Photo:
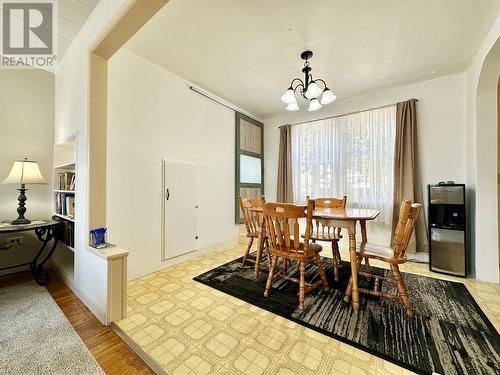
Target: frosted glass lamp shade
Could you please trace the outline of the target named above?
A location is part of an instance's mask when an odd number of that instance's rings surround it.
[[[38,163],[36,161],[22,160],[20,161],[14,161],[13,165],[9,174],[3,182],[5,184],[44,184],[46,183],[39,169]]]
[[[321,96],[322,91],[318,85],[314,82],[311,82],[308,86],[307,90],[306,91],[305,96],[309,99],[317,98],[320,94]]]
[[[297,104],[298,103],[292,103],[287,105],[286,110],[291,111],[295,111],[299,110],[299,108]]]
[[[315,111],[321,108],[322,106],[318,100],[316,99],[312,99],[309,106],[308,111]]]
[[[281,98],[282,101],[287,104],[291,104],[296,103],[296,100],[294,91],[292,87],[291,87],[289,88],[288,88],[284,95]]]
[[[331,89],[326,88],[323,92],[320,103],[323,105],[328,104],[336,100],[336,96],[329,90]]]

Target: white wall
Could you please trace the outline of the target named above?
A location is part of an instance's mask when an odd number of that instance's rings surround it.
[[[56,71],[55,130],[56,143],[73,134],[77,134],[76,154],[77,166],[76,192],[78,199],[76,203],[75,215],[77,219],[75,225],[75,267],[74,284],[69,286],[101,322],[106,322],[108,288],[107,279],[107,261],[87,249],[88,210],[89,210],[88,194],[89,104],[89,80],[90,62],[89,53],[100,39],[119,17],[135,0],[100,0],[74,40]]]
[[[500,36],[500,16],[499,16],[472,60],[467,71],[467,155],[466,172],[469,189],[469,211],[472,220],[469,229],[470,244],[473,262],[471,266],[478,279],[499,283],[498,254],[498,226],[492,222],[498,218],[497,206],[497,182],[496,164],[498,152],[498,147],[496,143],[496,136],[498,129],[489,122],[482,122],[480,112],[484,110],[479,103],[481,94],[478,90],[484,65],[490,52]]]
[[[465,183],[465,137],[466,115],[466,73],[459,73],[421,82],[393,88],[354,98],[339,100],[313,113],[304,110],[285,113],[280,116],[264,120],[265,128],[265,186],[266,198],[272,200],[276,198],[276,186],[279,140],[279,126],[284,124],[300,122],[394,103],[412,98],[417,98],[418,135],[418,151],[422,180],[422,188],[425,204],[427,200],[427,184],[447,180],[453,180],[458,183]],[[370,241],[387,245],[390,241],[390,231],[388,227],[372,224],[368,227]],[[347,241],[340,245],[347,246]]]
[[[198,245],[200,249],[238,242],[238,228],[234,222],[234,172],[235,112],[190,90],[187,82],[174,74],[126,49],[121,49],[109,60],[108,67],[107,189],[107,217],[110,242],[119,244],[129,251],[129,278],[132,279],[168,266],[169,262],[161,262],[161,159],[196,163],[199,167],[199,236]]]
[[[54,139],[54,74],[40,70],[0,70],[0,183],[6,177],[10,171],[13,161],[26,158],[38,161],[41,172],[47,182],[52,182],[52,159]],[[27,211],[25,216],[31,220],[40,219],[47,219],[51,217],[52,187],[48,185],[29,185],[27,193]],[[6,266],[10,264],[22,263],[32,259],[35,250],[39,248],[40,243],[33,235],[23,234],[23,241],[26,246],[16,246],[7,251],[0,251],[0,267]],[[0,184],[0,220],[11,220],[17,218],[17,198],[19,193],[16,189],[20,186]],[[0,236],[0,246],[8,236]]]

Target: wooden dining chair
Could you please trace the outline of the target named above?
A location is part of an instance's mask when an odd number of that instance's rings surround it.
[[[325,291],[329,290],[328,284],[321,260],[319,254],[322,250],[322,246],[310,242],[310,237],[312,222],[313,203],[309,202],[308,206],[299,206],[291,204],[273,203],[265,203],[264,208],[264,216],[266,224],[270,249],[272,256],[270,270],[263,296],[268,297],[271,288],[274,280],[278,278],[282,278],[299,284],[299,309],[303,310],[305,295],[322,284]],[[320,277],[318,281],[312,284],[305,281],[305,262],[313,261],[318,266]],[[298,261],[299,279],[293,277],[288,273],[287,266],[289,261]],[[306,226],[303,241],[301,241],[299,222],[301,218],[306,218]],[[283,262],[283,266],[281,270],[276,273],[278,258],[282,258]]]
[[[240,196],[239,199],[240,207],[246,230],[249,241],[242,262],[242,266],[245,266],[247,262],[255,264],[254,260],[248,258],[249,253],[253,244],[254,240],[258,238],[260,234],[263,217],[263,213],[259,213],[251,210],[254,208],[261,208],[264,206],[265,200],[264,196],[255,198],[244,198]],[[264,242],[264,248],[267,243],[267,235],[264,231],[263,238]]]
[[[412,316],[413,313],[405,283],[403,278],[399,270],[399,264],[406,263],[406,251],[417,221],[422,205],[418,203],[412,203],[410,200],[404,199],[401,205],[398,222],[392,243],[390,247],[381,246],[367,243],[361,243],[357,245],[358,275],[364,276],[368,278],[374,278],[374,285],[373,289],[358,288],[358,292],[372,295],[386,297],[402,301],[406,315]],[[363,258],[368,259],[376,259],[384,262],[389,263],[391,272],[388,277],[381,276],[372,274],[370,267],[366,268],[363,273],[360,271],[361,263]],[[398,294],[395,294],[380,290],[381,285],[379,280],[382,280],[396,284]],[[352,275],[343,301],[349,302],[352,291]]]
[[[334,223],[330,220],[315,218],[313,220],[310,237],[313,242],[319,241],[331,243],[332,251],[332,262],[334,273],[334,280],[339,282],[339,267],[341,264],[341,258],[338,243],[342,237],[341,232],[341,228],[335,227]],[[341,199],[337,198],[318,198],[311,200],[309,196],[306,196],[307,202],[313,202],[314,209],[319,208],[345,208],[347,203],[347,196],[345,196]]]

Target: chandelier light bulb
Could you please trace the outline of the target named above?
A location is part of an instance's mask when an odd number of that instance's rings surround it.
[[[331,92],[329,88],[325,88],[325,89],[323,92],[320,103],[323,105],[325,105],[330,103],[336,100],[336,96]]]
[[[291,104],[296,103],[296,100],[294,91],[292,87],[289,87],[281,98],[282,101],[287,104]]]
[[[310,99],[310,104],[308,110],[309,111],[315,111],[321,108],[322,106],[319,101],[315,98],[311,100]]]
[[[287,105],[286,110],[291,111],[296,111],[300,109],[298,105],[296,104],[298,103],[291,103]]]
[[[314,82],[314,81],[310,83],[306,91],[305,96],[309,99],[317,98],[317,97],[321,95],[322,91],[318,85]]]

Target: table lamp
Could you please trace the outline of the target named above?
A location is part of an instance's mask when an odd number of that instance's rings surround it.
[[[46,184],[42,176],[36,161],[31,161],[26,159],[22,160],[18,160],[13,162],[12,168],[7,178],[3,182],[3,184],[20,184],[19,192],[17,214],[18,212],[18,218],[10,223],[16,225],[32,223],[31,221],[25,218],[24,215],[26,211],[25,202],[27,199],[25,194],[26,190],[25,184]]]

